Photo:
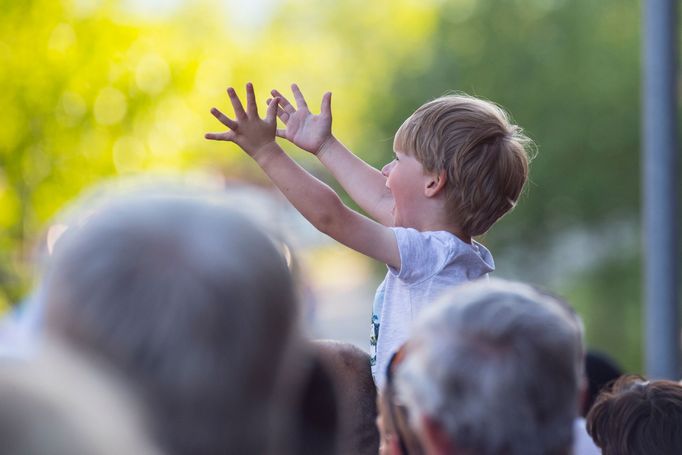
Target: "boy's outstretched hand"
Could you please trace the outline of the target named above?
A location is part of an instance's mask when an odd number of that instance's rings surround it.
[[[321,111],[319,115],[315,115],[310,112],[304,97],[297,85],[293,84],[291,88],[297,105],[296,109],[278,90],[272,90],[273,99],[268,101],[269,108],[278,104],[277,99],[279,99],[279,105],[277,111],[277,115],[287,127],[276,131],[277,136],[287,139],[299,147],[313,154],[317,155],[326,144],[333,139],[331,128],[332,117],[331,112],[331,92],[324,93],[321,104]]]
[[[233,87],[228,88],[227,92],[234,110],[236,120],[232,120],[216,108],[211,108],[211,113],[224,125],[230,129],[226,132],[220,133],[206,133],[205,138],[210,140],[229,141],[236,143],[248,154],[256,160],[260,152],[265,149],[267,145],[274,144],[276,128],[276,110],[279,102],[278,98],[273,99],[268,107],[265,119],[261,119],[258,114],[253,85],[249,82],[246,86],[246,111],[243,106]]]

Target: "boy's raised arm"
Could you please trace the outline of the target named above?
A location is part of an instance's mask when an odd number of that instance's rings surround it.
[[[229,88],[228,93],[235,112],[235,121],[229,118],[215,107],[210,111],[221,123],[229,128],[227,132],[205,134],[206,139],[236,142],[260,166],[272,181],[303,216],[311,222],[315,227],[343,244],[377,260],[396,268],[400,268],[400,258],[395,236],[390,229],[348,208],[330,187],[314,177],[290,158],[275,141],[277,97],[269,104],[265,120],[259,117],[252,84],[247,84],[247,106],[245,111],[234,89]]]
[[[393,205],[393,197],[385,185],[386,179],[382,173],[356,156],[334,137],[331,131],[332,116],[331,109],[331,93],[327,92],[322,99],[320,115],[315,115],[310,112],[304,97],[297,85],[293,84],[292,89],[297,105],[296,109],[278,90],[272,90],[272,95],[279,98],[278,115],[287,128],[277,130],[277,135],[290,141],[299,147],[317,156],[323,164],[357,204],[373,218],[386,226],[392,225],[393,219],[391,212]]]

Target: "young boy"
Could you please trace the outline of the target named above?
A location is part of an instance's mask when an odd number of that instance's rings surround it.
[[[528,174],[527,138],[518,127],[510,123],[506,113],[494,104],[464,95],[445,96],[425,104],[406,120],[395,135],[394,159],[380,171],[365,163],[341,144],[331,133],[331,92],[323,95],[320,115],[311,114],[299,87],[292,85],[296,109],[275,89],[264,120],[258,116],[253,87],[249,82],[246,87],[246,111],[232,87],[227,90],[237,118],[233,121],[214,107],[210,112],[230,130],[223,133],[207,133],[207,139],[235,142],[251,156],[289,200],[316,228],[349,247],[386,264],[389,272],[377,291],[373,308],[372,369],[378,386],[382,387],[387,361],[407,338],[410,325],[415,316],[445,289],[459,283],[487,276],[494,268],[493,258],[487,249],[471,238],[484,233],[517,202]],[[374,221],[346,207],[334,191],[295,163],[274,141],[277,135],[316,155],[349,194]],[[286,125],[286,129],[276,129],[276,116]]]

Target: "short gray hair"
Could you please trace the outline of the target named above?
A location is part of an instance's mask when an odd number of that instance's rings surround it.
[[[102,366],[88,362],[71,351],[62,349],[57,345],[49,344],[38,354],[24,360],[0,358],[0,439],[3,453],[30,455],[70,455],[78,453],[97,455],[135,454],[140,455],[161,455],[150,438],[143,412],[128,393],[125,384],[117,382]]]
[[[399,367],[396,380],[399,397],[407,405],[413,425],[419,426],[420,417],[427,417],[438,423],[458,448],[472,450],[479,454],[533,455],[566,453],[571,448],[573,423],[577,415],[579,387],[582,376],[582,329],[576,315],[558,300],[525,284],[495,280],[467,284],[449,291],[419,319],[409,342],[406,359]]]
[[[217,195],[183,195],[176,188],[169,195],[158,189],[152,194],[140,193],[113,198],[90,209],[92,215],[77,228],[70,228],[56,243],[53,256],[46,263],[41,294],[46,302],[46,327],[49,332],[111,363],[132,381],[151,410],[157,436],[169,454],[215,453],[265,453],[269,420],[273,413],[273,396],[285,352],[293,336],[296,316],[294,287],[283,255],[272,240],[246,218],[217,204]]]

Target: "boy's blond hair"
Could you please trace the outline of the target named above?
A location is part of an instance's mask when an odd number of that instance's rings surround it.
[[[446,171],[447,179],[444,187],[449,213],[457,219],[457,223],[465,235],[476,236],[485,233],[497,220],[514,207],[528,177],[529,151],[532,142],[517,125],[512,124],[506,112],[493,103],[462,94],[454,94],[441,97],[422,105],[401,125],[396,134],[394,144],[395,149],[415,157],[428,173]]]

